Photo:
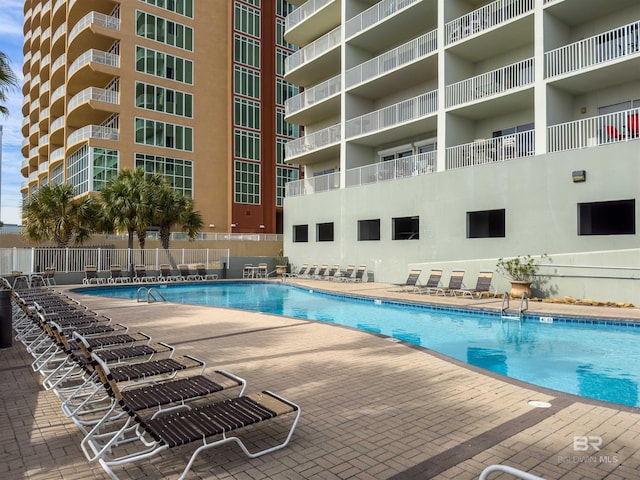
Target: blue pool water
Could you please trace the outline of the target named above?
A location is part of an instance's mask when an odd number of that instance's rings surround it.
[[[379,333],[431,349],[470,364],[530,383],[586,397],[632,406],[640,407],[640,328],[623,322],[577,322],[566,319],[554,319],[553,323],[546,323],[535,317],[528,317],[522,324],[516,321],[503,321],[495,314],[400,304],[378,300],[360,299],[311,291],[286,284],[232,282],[194,285],[161,285],[155,287],[171,302],[243,309],[339,324]],[[82,293],[135,299],[138,286],[81,289]]]

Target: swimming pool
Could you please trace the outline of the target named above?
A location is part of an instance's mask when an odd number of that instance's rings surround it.
[[[553,319],[551,324],[548,317],[526,317],[524,322],[502,320],[495,314],[448,308],[416,305],[312,291],[287,284],[266,282],[223,282],[212,284],[187,284],[153,285],[171,302],[243,309],[339,324],[377,333],[425,347],[470,364],[530,383],[590,398],[639,407],[640,361],[640,325],[618,321],[578,321],[574,319]],[[75,290],[86,294],[135,299],[139,286],[84,288]]]

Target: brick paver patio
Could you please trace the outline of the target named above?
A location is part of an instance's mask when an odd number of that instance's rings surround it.
[[[158,303],[152,304],[71,294],[86,305],[132,328],[151,334],[155,340],[173,344],[180,354],[191,354],[206,361],[209,369],[226,369],[249,380],[248,392],[269,389],[301,405],[302,417],[289,447],[251,461],[233,444],[201,454],[187,478],[228,479],[475,479],[486,466],[497,463],[514,466],[548,479],[640,479],[640,411],[585,399],[535,387],[476,369],[427,350],[373,334],[317,322],[225,309]],[[16,341],[12,348],[0,350],[0,478],[6,480],[29,479],[107,479],[101,467],[86,461],[79,446],[82,437],[72,422],[64,417],[55,394],[43,390],[38,377],[29,366],[31,358]],[[193,448],[181,446],[156,458],[114,469],[121,479],[177,478]],[[545,314],[572,313],[640,319],[640,310],[532,304],[531,309]],[[389,292],[389,285],[308,281],[315,288],[331,288],[371,295],[429,301],[430,297]],[[602,437],[601,450],[574,450],[575,436]],[[499,300],[437,299],[450,303],[499,308]],[[277,426],[255,428],[246,434],[249,441],[280,433]],[[549,402],[552,408],[535,408],[529,400]],[[513,477],[493,474],[492,479]]]

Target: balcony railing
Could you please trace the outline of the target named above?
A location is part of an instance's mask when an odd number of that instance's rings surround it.
[[[548,127],[548,152],[554,152],[585,148],[606,144],[640,139],[640,108],[636,108],[555,125]]]
[[[69,67],[68,77],[71,77],[77,70],[90,63],[96,63],[113,67],[119,67],[120,56],[119,55],[93,49],[92,49],[80,55]]]
[[[60,147],[52,151],[50,155],[49,160],[51,163],[64,159],[64,147]]]
[[[30,136],[36,134],[39,130],[39,125],[36,123],[35,123],[31,125],[29,129],[29,134]]]
[[[473,142],[452,147],[446,148],[446,169],[452,169],[486,164],[535,155],[535,130],[530,130],[509,135],[494,138],[484,139],[477,139]]]
[[[55,102],[59,98],[64,96],[66,91],[66,87],[65,85],[61,85],[61,86],[55,89],[51,96],[51,103]]]
[[[450,107],[478,100],[487,97],[504,93],[514,89],[533,84],[534,80],[534,59],[530,58],[459,82],[446,86],[446,106]]]
[[[41,42],[43,43],[48,39],[51,37],[51,27],[47,27],[42,34],[41,38]]]
[[[320,175],[295,181],[291,181],[286,184],[285,196],[288,197],[302,196],[311,194],[324,192],[341,188],[340,187],[340,176],[339,172],[333,172],[328,174]]]
[[[48,146],[49,136],[46,132],[45,134],[44,134],[40,136],[38,146],[39,144],[39,148],[46,146]]]
[[[380,55],[353,68],[349,69],[346,73],[346,87],[349,88],[385,74],[386,73],[425,57],[434,52],[437,48],[437,30],[436,29]]]
[[[117,91],[107,90],[95,87],[90,87],[81,91],[69,100],[67,111],[71,111],[79,105],[88,101],[97,101],[119,105],[119,94]]]
[[[51,42],[52,46],[57,40],[58,39],[65,34],[66,30],[66,22],[63,22],[56,30],[53,35],[52,38]]]
[[[51,69],[51,74],[57,70],[60,67],[65,64],[66,58],[66,54],[62,53],[53,63]]]
[[[436,152],[432,151],[418,154],[411,156],[351,169],[346,171],[346,186],[349,187],[369,184],[423,175],[435,172],[436,168]]]
[[[28,147],[30,143],[29,139],[27,138],[22,139],[21,148]]]
[[[446,43],[449,44],[471,36],[534,10],[534,0],[497,0],[454,20],[449,22],[445,26],[445,33]]]
[[[52,133],[58,129],[64,126],[64,117],[62,116],[54,120],[50,125],[50,133]]]
[[[120,30],[120,19],[116,17],[111,16],[98,12],[90,12],[77,22],[69,33],[67,42],[70,44],[77,35],[84,29],[92,25],[98,26],[118,31]]]
[[[546,79],[578,71],[596,65],[615,60],[628,56],[638,54],[640,50],[640,41],[639,37],[640,21],[632,23],[559,48],[545,53]]]
[[[346,124],[346,137],[350,138],[371,133],[380,130],[396,126],[408,122],[419,119],[434,113],[437,111],[437,91],[432,91],[398,103],[356,118],[349,120]]]
[[[50,89],[50,81],[48,80],[41,84],[40,89],[40,93],[42,94],[49,91]]]
[[[29,159],[23,159],[21,163],[21,169],[26,168],[24,167],[28,167],[29,163]]]
[[[316,150],[328,147],[341,141],[340,128],[340,124],[337,124],[311,134],[305,135],[287,143],[285,147],[285,154],[286,158],[295,157]]]
[[[339,93],[341,88],[341,75],[337,75],[321,83],[309,88],[298,94],[286,100],[285,105],[285,115],[289,116],[303,109],[323,101]]]
[[[54,5],[52,11],[52,13],[55,13],[58,9],[59,8],[64,4],[66,0],[57,0]]]
[[[293,28],[322,8],[335,0],[309,0],[288,14],[285,20],[285,30],[287,31]]]
[[[346,29],[345,34],[347,39],[367,29],[391,16],[397,12],[421,0],[383,0],[363,12],[350,19],[346,23]]]
[[[69,146],[92,138],[118,141],[118,129],[116,128],[94,125],[88,125],[77,130],[70,134],[67,139],[67,146]]]
[[[41,109],[39,113],[39,122],[42,122],[46,120],[49,116],[49,111],[50,113],[49,107],[48,107]]]
[[[38,171],[33,171],[35,172],[31,172],[28,177],[29,182],[37,180],[38,176]]]
[[[45,161],[41,163],[40,164],[38,167],[38,174],[41,174],[47,172],[49,167],[49,162],[47,161]]]
[[[341,27],[339,26],[331,31],[285,58],[285,71],[288,73],[305,63],[315,59],[340,44],[341,31]]]
[[[37,158],[38,156],[38,147],[34,147],[30,149],[29,154],[29,158]]]

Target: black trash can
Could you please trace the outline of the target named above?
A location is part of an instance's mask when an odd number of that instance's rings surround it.
[[[11,293],[11,289],[4,289],[0,288],[0,348],[8,348],[12,346],[12,314]]]

